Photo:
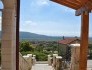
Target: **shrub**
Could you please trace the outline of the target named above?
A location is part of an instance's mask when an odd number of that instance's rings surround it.
[[[37,61],[47,61],[47,54],[46,54],[42,52],[36,52],[34,53],[36,56]]]

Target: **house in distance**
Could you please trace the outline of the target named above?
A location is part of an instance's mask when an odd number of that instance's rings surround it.
[[[69,61],[70,61],[71,57],[71,49],[70,45],[73,44],[77,44],[75,43],[80,44],[80,39],[76,37],[77,38],[63,38],[63,40],[58,41],[58,51],[59,55],[63,57],[64,60]]]

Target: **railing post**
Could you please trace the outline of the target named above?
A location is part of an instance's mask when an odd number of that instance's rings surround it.
[[[56,66],[56,56],[58,56],[58,54],[53,54],[53,65],[54,69]]]
[[[52,59],[51,55],[48,55],[48,65],[52,65]]]
[[[56,56],[56,66],[55,70],[62,70],[62,57],[60,56]]]
[[[31,68],[32,66],[32,54],[27,54],[28,58],[27,60]]]
[[[70,70],[79,70],[79,62],[80,50],[80,44],[71,44],[71,48],[72,46],[71,51],[71,65]]]

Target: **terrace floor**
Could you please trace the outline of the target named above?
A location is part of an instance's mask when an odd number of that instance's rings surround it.
[[[50,66],[46,63],[48,62],[37,62],[33,67],[32,65],[32,70],[53,70],[52,66]]]
[[[50,67],[47,62],[39,62],[41,61],[37,62],[36,63],[33,67],[32,65],[32,70],[54,70],[51,65]],[[88,60],[87,66],[87,70],[92,70],[92,60]]]

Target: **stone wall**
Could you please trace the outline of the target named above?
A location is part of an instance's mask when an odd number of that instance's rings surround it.
[[[19,55],[19,70],[31,70],[31,66],[27,60],[21,55],[21,52]],[[30,61],[30,63],[31,63],[31,62]]]

